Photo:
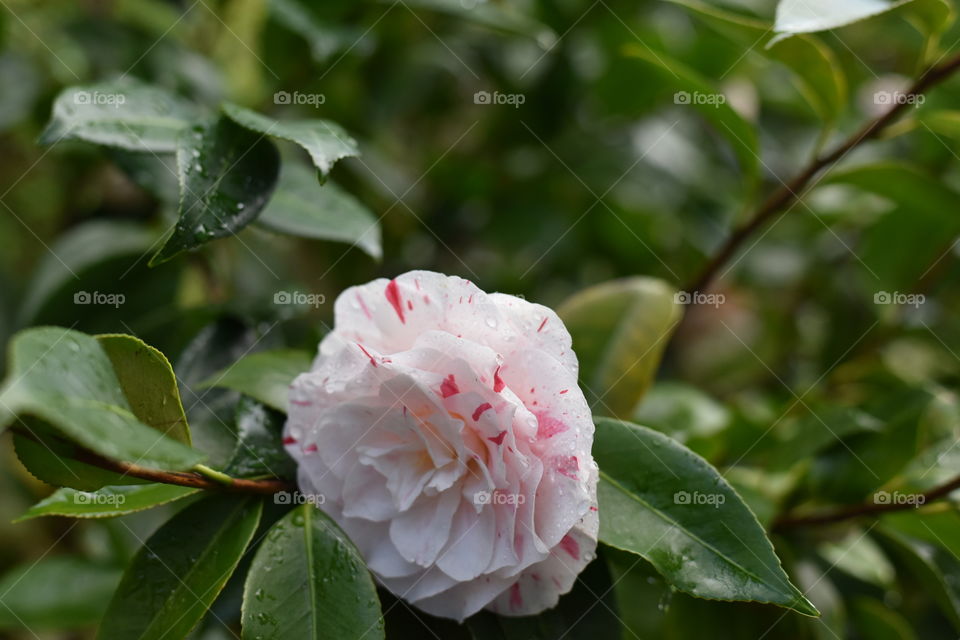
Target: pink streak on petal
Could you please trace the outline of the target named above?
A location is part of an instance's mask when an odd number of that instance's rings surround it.
[[[482,414],[487,410],[492,409],[492,405],[489,403],[483,403],[476,408],[472,415],[473,422],[477,422]]]
[[[493,437],[488,437],[488,440],[494,443],[499,446],[501,445],[507,432],[506,430],[502,430],[497,436]]]
[[[309,401],[297,400],[290,400],[290,403],[297,406],[312,406],[313,403]]]
[[[520,588],[519,582],[515,582],[510,588],[509,605],[511,609],[516,610],[521,608],[523,604],[523,600]]]
[[[580,556],[580,550],[578,542],[568,534],[561,539],[559,546],[575,560],[579,560]]]
[[[387,300],[395,310],[401,322],[405,324],[404,312],[399,288],[396,280],[391,280],[387,285],[385,291],[385,296]]]
[[[497,394],[504,389],[505,385],[504,381],[500,377],[499,373],[501,368],[498,366],[494,373],[494,384],[493,389]]]
[[[361,309],[366,317],[372,320],[372,315],[363,298],[358,292],[356,298],[359,304]]]
[[[577,473],[579,470],[579,463],[576,456],[557,456],[554,460],[554,467],[555,471],[571,479],[578,480]]]
[[[367,357],[374,368],[377,368],[377,363],[373,357],[361,344],[357,343],[357,345],[360,349]]]
[[[547,414],[546,412],[534,413],[538,420],[537,439],[549,438],[567,430],[568,426],[560,420]]]
[[[537,332],[541,332],[549,319],[546,317],[544,317],[542,321],[537,330]]]
[[[318,451],[318,446],[315,444],[310,444],[302,450],[306,453],[312,453]]]
[[[283,440],[283,445],[289,445],[294,444],[298,441],[295,438],[291,437],[285,437]]]
[[[443,398],[447,398],[460,392],[455,380],[454,374],[450,374],[441,382],[441,395]]]

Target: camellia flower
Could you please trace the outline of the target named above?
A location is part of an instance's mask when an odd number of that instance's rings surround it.
[[[555,605],[594,555],[598,528],[596,493],[598,470],[591,453],[594,430],[590,410],[577,384],[578,365],[569,334],[554,311],[511,295],[484,293],[468,280],[425,271],[412,271],[391,280],[382,279],[344,291],[335,302],[335,329],[323,339],[311,371],[301,374],[292,384],[284,444],[299,466],[298,479],[302,493],[323,496],[323,509],[339,523],[357,545],[374,575],[392,593],[431,614],[461,620],[483,608],[505,615],[532,615]]]

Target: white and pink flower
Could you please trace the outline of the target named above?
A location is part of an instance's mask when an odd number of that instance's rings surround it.
[[[555,605],[594,555],[598,528],[596,493],[598,471],[591,455],[594,429],[589,408],[577,384],[577,361],[569,334],[554,311],[513,296],[485,293],[467,280],[416,270],[391,280],[382,279],[344,291],[335,302],[335,329],[324,338],[311,370],[298,376],[291,388],[289,418],[284,432],[287,449],[299,466],[298,482],[303,493],[324,495],[323,509],[342,526],[360,550],[377,579],[394,594],[431,614],[461,620],[484,608],[506,615],[532,615]]]

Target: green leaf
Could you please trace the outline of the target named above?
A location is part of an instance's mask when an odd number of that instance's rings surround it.
[[[848,531],[842,539],[825,541],[819,547],[819,552],[831,567],[839,569],[865,582],[877,585],[882,588],[892,588],[894,582],[895,570],[877,543],[863,531],[858,528],[853,528]]]
[[[276,184],[280,162],[276,147],[263,136],[238,125],[228,118],[222,117],[217,120],[194,126],[182,134],[177,150],[177,163],[181,192],[178,222],[164,244],[149,263],[155,265],[170,259],[184,251],[195,248],[214,239],[233,235],[255,219],[266,204]]]
[[[224,113],[237,124],[259,134],[272,136],[291,141],[303,147],[309,154],[313,162],[323,175],[327,175],[335,163],[342,158],[360,155],[356,141],[336,123],[321,119],[311,119],[284,121],[279,121],[231,103],[224,103],[223,108]]]
[[[877,533],[894,554],[915,577],[927,593],[938,605],[957,631],[960,631],[960,560],[948,550],[941,546],[910,538],[882,526],[877,528]]]
[[[319,63],[325,63],[332,54],[341,49],[348,49],[355,43],[359,42],[364,35],[362,31],[339,24],[324,24],[302,5],[295,0],[271,0],[269,4],[272,16],[283,26],[304,38],[309,45],[314,60]]]
[[[176,379],[170,363],[162,353],[134,336],[119,334],[103,334],[96,337],[110,359],[121,386],[135,416],[142,422],[153,427],[167,436],[188,445],[191,444],[190,432],[181,402]]]
[[[64,233],[51,247],[51,253],[43,259],[30,280],[22,303],[18,311],[20,325],[29,325],[57,298],[70,298],[83,287],[78,285],[77,277],[96,265],[121,257],[139,255],[147,251],[156,238],[156,234],[143,226],[109,220],[92,220]],[[114,283],[118,274],[110,273]],[[82,285],[88,285],[89,281],[83,280]]]
[[[294,162],[287,162],[282,167],[276,192],[258,219],[256,224],[271,230],[297,236],[350,243],[356,245],[375,259],[380,259],[382,255],[380,228],[377,220],[365,206],[334,183],[319,184],[314,171]]]
[[[909,166],[891,162],[857,167],[833,172],[825,178],[824,183],[850,185],[886,198],[897,206],[866,230],[860,253],[863,261],[874,274],[868,274],[867,282],[873,286],[902,291],[910,291],[924,271],[947,250],[952,238],[960,232],[960,217],[955,214],[960,204],[960,194],[942,181]]]
[[[310,368],[311,358],[306,352],[286,349],[255,353],[245,356],[230,366],[201,383],[200,387],[224,387],[246,394],[282,412],[287,412],[289,386],[297,376]]]
[[[124,393],[109,358],[95,338],[72,330],[52,327],[42,327],[20,331],[11,342],[9,350],[9,374],[0,394],[0,406],[13,414],[34,416],[53,426],[70,439],[103,456],[155,469],[169,470],[186,469],[204,459],[203,454],[159,433],[136,418]],[[12,417],[0,415],[0,427],[7,427]]]
[[[253,640],[320,640],[330,638],[385,638],[379,601],[374,584],[357,549],[333,521],[314,506],[307,504],[297,507],[272,527],[254,558],[245,584],[242,616],[243,638]]]
[[[100,518],[121,516],[148,509],[182,499],[197,493],[199,489],[162,484],[148,484],[137,486],[107,486],[92,492],[79,491],[69,488],[60,489],[31,508],[15,521],[18,522],[44,516],[62,516],[76,518]]]
[[[698,111],[730,144],[737,158],[748,189],[752,191],[757,177],[759,162],[759,153],[756,129],[730,106],[721,92],[695,70],[659,50],[655,52],[648,47],[630,44],[624,47],[624,54],[628,57],[644,61],[660,72],[663,79],[678,92],[675,97],[685,92],[688,98],[687,103]],[[694,95],[706,96],[712,100],[696,100],[690,99]]]
[[[600,468],[599,500],[600,540],[606,544],[640,555],[649,561],[675,588],[701,598],[766,602],[789,608],[805,615],[818,615],[817,611],[790,582],[783,570],[770,542],[754,516],[736,493],[709,463],[662,434],[630,423],[597,417],[594,456]]]
[[[51,144],[62,139],[76,139],[134,151],[167,152],[176,149],[178,136],[189,124],[195,116],[193,107],[176,96],[156,87],[128,80],[126,81],[67,88],[60,93],[54,103],[51,119],[40,138],[40,144]]]
[[[222,495],[202,500],[181,511],[149,538],[127,568],[107,611],[97,637],[103,640],[155,640],[185,637],[204,615],[232,574],[252,539],[260,520],[262,501],[231,495]]]
[[[727,408],[704,392],[691,385],[675,382],[654,383],[632,415],[633,421],[655,429],[664,433],[699,454],[708,458],[717,452],[722,443],[718,435],[730,422],[731,416]]]
[[[120,580],[121,569],[73,556],[51,556],[17,567],[0,578],[0,629],[22,629],[30,631],[62,630],[76,632],[77,628],[97,624],[105,610],[107,602]]]
[[[267,475],[282,478],[296,478],[296,464],[286,451],[282,443],[282,432],[286,417],[283,413],[267,407],[247,396],[242,396],[238,403],[236,420],[237,446],[225,470],[227,474],[233,477],[253,477]]]
[[[850,609],[854,626],[860,633],[860,637],[867,638],[871,640],[916,640],[917,636],[912,629],[908,620],[881,601],[865,597],[857,597],[852,600]]]
[[[624,636],[614,592],[610,571],[602,558],[590,563],[578,577],[571,591],[562,596],[557,606],[534,616],[516,617],[501,616],[483,611],[466,620],[466,624],[474,640],[553,640],[559,638],[567,640],[619,640]]]
[[[596,411],[618,417],[629,417],[655,376],[664,349],[681,316],[680,306],[674,302],[675,291],[661,281],[651,278],[635,277],[608,282],[585,289],[567,300],[556,310],[572,335],[574,349],[579,360],[581,385],[594,397],[593,405]]]
[[[19,420],[18,427],[30,435],[14,434],[13,441],[18,458],[28,472],[41,481],[56,487],[68,487],[82,491],[93,491],[107,485],[140,484],[142,480],[123,475],[80,461],[84,451],[79,447],[59,437],[53,427],[25,415]]]
[[[748,50],[755,50],[784,65],[794,73],[798,88],[817,114],[829,124],[835,122],[846,106],[847,83],[841,67],[832,50],[814,36],[803,35],[773,43],[765,49],[753,48],[761,41],[766,39],[771,30],[766,22],[731,12],[697,0],[669,0],[692,11],[703,19],[706,23]]]

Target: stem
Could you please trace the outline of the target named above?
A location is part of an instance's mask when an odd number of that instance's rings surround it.
[[[683,290],[692,292],[707,290],[722,266],[728,262],[747,239],[770,221],[787,206],[800,198],[800,194],[817,175],[834,164],[850,151],[865,141],[875,138],[894,122],[913,101],[910,97],[917,96],[951,76],[960,66],[960,53],[946,62],[928,69],[905,93],[902,99],[880,116],[866,124],[832,151],[813,160],[797,175],[772,193],[759,207],[753,217],[733,231],[718,251],[708,262],[697,277]]]
[[[802,516],[793,516],[787,515],[777,519],[773,524],[772,529],[784,529],[833,523],[861,516],[918,508],[936,500],[946,497],[955,490],[960,489],[960,476],[956,476],[946,483],[921,494],[923,501],[917,500],[916,504],[886,503],[882,504],[872,503],[865,503],[842,508],[827,512]]]
[[[196,465],[193,471],[162,471],[151,469],[134,464],[110,459],[77,445],[77,453],[72,457],[81,462],[122,475],[154,482],[214,491],[226,491],[251,494],[268,495],[284,491],[292,491],[296,488],[289,482],[277,478],[259,479],[248,479],[234,478],[203,465]],[[15,428],[10,430],[40,443],[38,437],[27,430]]]

